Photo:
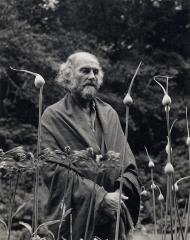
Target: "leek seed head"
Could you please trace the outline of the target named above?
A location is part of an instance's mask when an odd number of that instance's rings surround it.
[[[131,104],[132,106],[133,100],[129,93],[127,93],[123,101],[124,104],[130,106]]]
[[[42,88],[45,83],[45,81],[43,77],[41,75],[37,74],[35,78],[34,84],[36,88]]]
[[[164,201],[164,197],[162,193],[160,193],[158,197],[159,202],[160,201]]]
[[[148,166],[150,168],[154,168],[154,166],[155,166],[153,161],[151,160],[150,159]]]
[[[162,100],[162,104],[165,106],[167,106],[171,104],[171,99],[169,95],[167,94],[165,94]]]
[[[165,174],[169,174],[174,173],[174,169],[171,163],[169,162],[168,162],[165,167],[164,170]]]

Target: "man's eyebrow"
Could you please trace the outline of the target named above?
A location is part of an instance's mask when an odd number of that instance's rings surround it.
[[[100,70],[100,67],[96,66],[98,67],[87,66],[83,66],[79,68],[82,69],[87,69],[85,68],[91,69]]]

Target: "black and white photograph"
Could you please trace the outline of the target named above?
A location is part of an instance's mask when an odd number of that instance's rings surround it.
[[[190,240],[190,0],[33,0],[0,0],[0,240]]]

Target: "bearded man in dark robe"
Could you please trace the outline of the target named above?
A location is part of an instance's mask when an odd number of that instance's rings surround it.
[[[102,239],[107,239],[111,240],[115,239],[116,218],[119,199],[119,192],[121,177],[121,168],[119,164],[123,158],[124,165],[123,184],[121,198],[121,211],[119,229],[119,240],[126,240],[131,227],[137,223],[140,199],[139,194],[139,183],[137,175],[137,169],[134,157],[123,133],[117,113],[110,105],[97,98],[96,94],[102,83],[103,79],[103,72],[97,58],[93,55],[87,52],[78,52],[70,55],[66,62],[61,65],[57,80],[64,88],[68,90],[66,95],[58,102],[48,107],[43,114],[42,119],[42,147],[51,149],[53,151],[58,150],[64,152],[68,145],[73,153],[71,158],[75,159],[77,163],[74,167],[68,166],[66,157],[60,160],[59,154],[52,154],[43,170],[43,177],[46,188],[47,196],[47,202],[45,205],[45,212],[46,220],[57,220],[61,218],[61,206],[63,206],[63,200],[67,210],[71,209],[72,218],[66,217],[62,224],[60,238],[70,239],[71,229],[72,227],[72,240],[78,240],[84,237],[86,231],[86,239],[91,240],[96,236]],[[103,156],[104,169],[100,171],[91,164],[93,156]],[[54,224],[50,228],[53,233],[57,236],[59,224]],[[109,157],[113,166],[109,167]]]

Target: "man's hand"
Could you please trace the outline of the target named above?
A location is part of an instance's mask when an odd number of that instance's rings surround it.
[[[116,192],[107,193],[104,198],[104,210],[105,214],[112,218],[112,219],[116,219],[117,207],[118,207],[119,199],[119,190],[114,191]],[[121,207],[124,203],[123,200],[125,200],[129,198],[127,197],[122,194],[121,197]]]

